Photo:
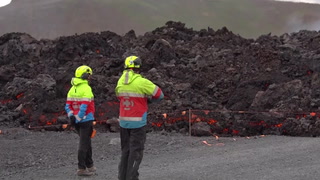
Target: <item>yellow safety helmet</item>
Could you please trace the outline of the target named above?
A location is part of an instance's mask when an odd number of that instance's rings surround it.
[[[142,62],[140,58],[136,56],[130,56],[126,58],[125,61],[125,66],[124,64],[125,69],[132,68],[140,68],[142,64]]]
[[[92,75],[93,74],[92,70],[89,66],[83,65],[79,67],[78,67],[75,72],[75,77],[84,79],[88,79],[89,75]]]

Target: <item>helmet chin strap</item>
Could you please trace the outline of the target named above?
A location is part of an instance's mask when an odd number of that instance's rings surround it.
[[[136,73],[140,73],[140,68],[132,68],[132,70]]]
[[[90,75],[89,73],[83,73],[81,77],[83,79],[88,80]]]
[[[131,70],[135,72],[136,73],[140,73],[140,68],[128,68],[125,70]]]

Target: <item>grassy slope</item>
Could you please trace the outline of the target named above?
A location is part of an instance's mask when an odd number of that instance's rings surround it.
[[[162,0],[160,4],[158,0],[141,1],[137,0],[128,1],[126,0],[117,0],[119,1],[108,2],[107,4],[120,11],[129,19],[135,22],[137,22],[146,29],[151,30],[163,24],[169,20],[180,21],[186,23],[188,27],[191,27],[195,29],[200,29],[210,27],[217,29],[226,26],[230,29],[237,31],[243,29],[252,29],[252,31],[245,34],[249,35],[256,31],[259,26],[255,24],[264,17],[259,12],[259,10],[251,0],[198,0],[184,0],[182,4],[180,0]],[[261,34],[261,31],[257,33]]]
[[[41,3],[37,0],[17,0],[10,5],[0,9],[0,24],[7,24],[0,28],[0,35],[4,33],[17,31],[26,32],[37,38],[52,38],[63,35],[70,35],[75,33],[94,32],[109,30],[120,34],[124,34],[133,28],[139,35],[156,28],[163,25],[170,20],[185,22],[186,26],[197,30],[210,27],[216,30],[224,26],[236,33],[246,37],[254,37],[271,32],[278,35],[288,32],[296,31],[300,29],[317,28],[320,17],[320,5],[299,4],[280,2],[274,2],[267,0],[160,0],[56,0],[46,0],[47,3]]]
[[[118,8],[127,18],[135,22],[137,22],[146,29],[151,30],[163,24],[169,20],[174,20],[184,22],[186,23],[188,27],[192,27],[195,29],[200,29],[210,27],[218,29],[224,26],[228,27],[229,29],[246,37],[254,37],[271,32],[278,35],[287,32],[299,30],[299,28],[312,28],[312,23],[318,23],[318,19],[320,19],[320,5],[298,4],[279,2],[275,2],[263,0],[184,0],[182,4],[180,0],[162,0],[160,4],[158,0],[140,1],[142,0],[119,0],[117,1],[109,1],[108,5],[110,5],[116,9]]]

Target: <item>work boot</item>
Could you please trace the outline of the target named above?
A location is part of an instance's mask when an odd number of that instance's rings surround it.
[[[79,176],[89,176],[93,175],[93,172],[90,172],[84,169],[78,169],[77,174]]]
[[[86,169],[90,172],[96,172],[96,167],[92,166],[92,167]]]

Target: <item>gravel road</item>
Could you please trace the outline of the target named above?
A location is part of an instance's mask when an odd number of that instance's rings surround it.
[[[147,139],[144,158],[140,167],[140,180],[147,180],[236,180],[300,180],[304,179],[313,180],[319,179],[320,175],[319,169],[320,163],[320,138],[275,136],[235,137],[192,137],[176,133],[152,132],[147,134]],[[78,139],[77,135],[72,132],[54,132],[48,131],[34,132],[23,129],[16,128],[2,130],[0,137],[0,179],[11,180],[27,179],[38,180],[86,179],[91,180],[117,180],[117,167],[120,156],[120,141],[118,133],[98,132],[96,137],[92,139],[93,143],[93,156],[97,170],[96,176],[82,178],[75,175],[77,164],[76,160]]]

